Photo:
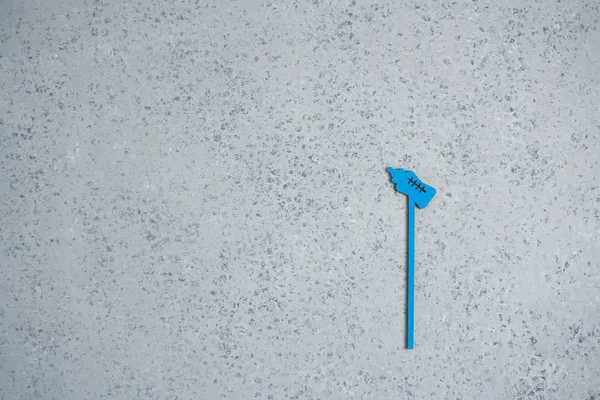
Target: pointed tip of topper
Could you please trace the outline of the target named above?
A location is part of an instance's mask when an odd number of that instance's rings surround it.
[[[387,171],[390,176],[392,182],[394,183],[398,183],[399,178],[400,174],[404,173],[406,171],[402,168],[396,169],[388,166]]]

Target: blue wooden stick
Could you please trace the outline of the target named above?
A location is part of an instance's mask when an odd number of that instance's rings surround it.
[[[387,170],[391,177],[392,182],[396,184],[396,190],[401,193],[407,195],[407,239],[408,245],[407,280],[407,349],[414,349],[414,282],[415,216],[415,205],[421,208],[425,208],[434,196],[436,192],[434,188],[424,183],[411,171],[400,169],[394,169],[390,167]]]
[[[407,283],[407,349],[414,349],[414,252],[415,220],[415,204],[409,196],[407,200],[408,206],[407,216],[408,234],[408,248]]]

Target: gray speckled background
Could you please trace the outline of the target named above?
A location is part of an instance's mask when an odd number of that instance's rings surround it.
[[[215,1],[0,0],[0,399],[600,399],[600,7],[596,0],[474,1]],[[416,350],[405,351],[405,201],[391,186],[384,168],[390,165],[414,169],[424,181],[439,189],[429,208],[417,211]]]

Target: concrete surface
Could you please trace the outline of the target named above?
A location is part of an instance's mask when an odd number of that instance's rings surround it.
[[[476,1],[217,1],[0,0],[0,242],[0,399],[600,399],[600,9],[596,0]],[[427,209],[417,211],[416,350],[405,351],[405,201],[390,184],[385,167],[410,168],[439,192]]]

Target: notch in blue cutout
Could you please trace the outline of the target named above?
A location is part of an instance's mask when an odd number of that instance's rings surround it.
[[[390,167],[386,169],[390,175],[392,181],[396,186],[397,191],[407,196],[407,233],[408,241],[407,274],[407,349],[414,349],[414,263],[415,211],[415,204],[420,208],[425,208],[436,194],[436,190],[419,179],[414,172],[402,169],[395,169]]]

